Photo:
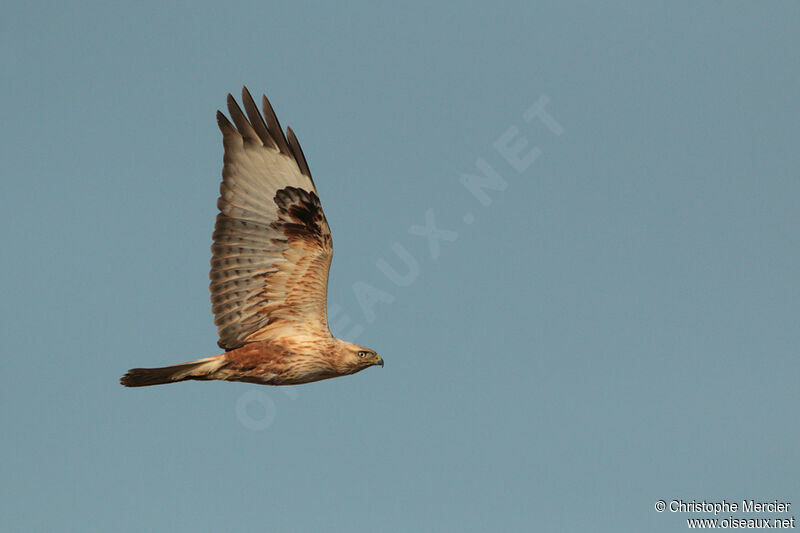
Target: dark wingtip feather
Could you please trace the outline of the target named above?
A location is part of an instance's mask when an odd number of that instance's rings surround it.
[[[264,144],[260,137],[247,118],[232,95],[229,93],[227,97],[227,105],[231,119],[232,119],[238,131],[245,141],[257,144]]]
[[[266,96],[267,95],[262,95],[262,108],[264,115],[264,117],[280,151],[287,155],[291,155],[291,151],[281,127],[279,121],[275,112]]]
[[[233,125],[223,113],[219,110],[216,111],[216,117],[218,125],[224,134],[227,130],[231,130],[235,129]]]
[[[308,164],[298,140],[291,127],[287,126],[287,136],[289,145],[295,160],[302,174],[306,176],[313,182]]]
[[[268,130],[268,128],[251,95],[246,86],[242,86],[242,102],[249,121],[264,145],[278,150],[278,147]]]

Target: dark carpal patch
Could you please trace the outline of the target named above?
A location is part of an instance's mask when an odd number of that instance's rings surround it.
[[[279,220],[272,223],[272,227],[276,230],[282,231],[289,239],[299,238],[316,241],[323,246],[330,244],[330,235],[318,196],[314,193],[298,188],[289,186],[277,191],[274,200],[278,208]]]

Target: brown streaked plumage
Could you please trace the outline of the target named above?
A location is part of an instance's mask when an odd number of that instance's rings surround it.
[[[227,103],[232,123],[218,110],[216,119],[223,135],[224,161],[217,218],[213,235],[210,283],[212,308],[223,354],[168,367],[130,370],[120,380],[124,386],[137,387],[191,380],[216,380],[239,381],[270,385],[294,385],[352,374],[370,366],[383,365],[383,361],[374,351],[333,337],[328,327],[326,307],[328,274],[333,252],[331,233],[303,152],[293,131],[289,127],[285,137],[270,102],[262,96],[263,117],[247,89],[242,89],[243,112],[229,93]]]

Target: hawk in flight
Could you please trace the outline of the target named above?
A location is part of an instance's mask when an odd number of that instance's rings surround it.
[[[327,282],[333,251],[331,233],[303,152],[291,128],[284,134],[273,109],[266,97],[262,96],[263,117],[247,89],[242,89],[243,112],[231,95],[226,98],[232,124],[222,112],[217,111],[217,121],[223,137],[224,161],[212,250],[210,285],[212,308],[223,354],[162,368],[138,368],[128,371],[119,381],[126,387],[138,387],[192,380],[215,380],[238,381],[269,385],[293,385],[353,374],[373,365],[383,366],[384,362],[373,350],[332,337],[327,321]]]

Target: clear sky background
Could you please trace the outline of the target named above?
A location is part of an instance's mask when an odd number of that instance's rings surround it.
[[[0,523],[1,531],[683,531],[687,515],[654,511],[657,499],[792,501],[791,512],[761,517],[799,516],[800,196],[800,7],[794,2],[533,3],[521,2],[443,4],[214,2],[5,2],[0,23],[2,224],[0,404],[2,408]],[[269,96],[283,124],[296,129],[316,180],[336,244],[329,296],[334,334],[377,349],[387,365],[349,377],[289,389],[215,382],[125,390],[117,380],[129,367],[166,365],[218,353],[208,294],[209,251],[223,151],[213,113],[244,85]],[[478,174],[481,159],[506,183],[477,197],[462,184],[462,175]],[[494,145],[506,134],[505,143],[526,142],[518,172]],[[543,97],[554,123],[524,116]],[[426,226],[426,212],[444,234],[431,242],[416,229]]]

